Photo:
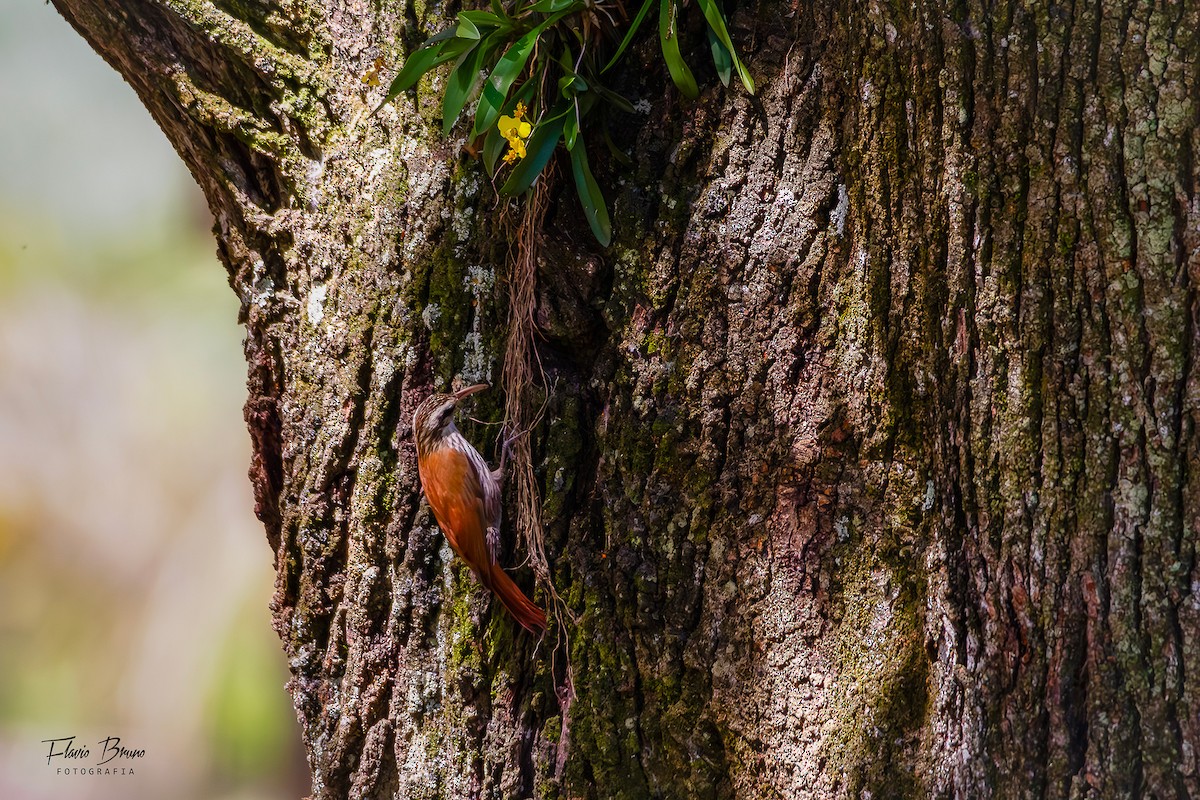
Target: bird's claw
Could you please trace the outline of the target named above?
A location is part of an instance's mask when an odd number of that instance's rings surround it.
[[[505,471],[506,465],[511,455],[513,442],[521,435],[516,433],[506,439],[501,446],[501,457],[500,464],[496,471],[498,477],[502,479]]]

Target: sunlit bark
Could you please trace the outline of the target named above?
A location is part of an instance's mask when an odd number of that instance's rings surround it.
[[[692,104],[672,92],[650,37],[615,82],[642,109],[616,132],[635,166],[592,156],[614,211],[615,244],[599,250],[568,187],[552,193],[541,240],[536,315],[545,407],[532,446],[560,624],[539,644],[518,629],[451,555],[419,495],[408,418],[425,393],[459,378],[498,381],[505,342],[509,221],[477,161],[441,134],[435,85],[370,117],[383,90],[370,81],[377,57],[384,82],[406,53],[449,14],[420,4],[53,0],[65,16],[134,87],[204,189],[247,332],[252,480],[279,574],[274,610],[318,798],[608,797],[1183,797],[1197,794],[1200,480],[1197,476],[1197,118],[1200,6],[1141,4],[762,3],[730,9],[733,33],[760,87],[754,99],[698,70],[708,90]],[[468,425],[467,435],[494,459],[496,428]],[[501,418],[502,386],[474,408],[481,420]],[[513,545],[504,559],[527,590],[534,579]],[[697,65],[705,52],[697,19],[689,32]]]

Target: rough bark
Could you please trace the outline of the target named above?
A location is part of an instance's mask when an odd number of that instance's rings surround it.
[[[591,241],[569,189],[553,194],[543,235],[536,310],[546,406],[533,446],[561,627],[539,644],[518,630],[452,557],[418,494],[408,415],[431,386],[499,377],[504,345],[508,224],[479,164],[438,134],[436,85],[369,118],[382,91],[363,82],[378,57],[385,84],[405,53],[453,9],[405,3],[54,0],[66,18],[130,81],[204,189],[247,332],[252,480],[279,574],[274,609],[318,798],[605,797],[1184,797],[1199,794],[1200,661],[1197,331],[1200,230],[1196,159],[1200,7],[1193,3],[788,3],[769,0],[732,9],[733,33],[761,87],[757,99],[710,84],[701,101],[686,105],[669,88],[651,41],[636,51],[621,88],[650,107],[623,130],[636,165],[600,164],[619,238],[603,253]],[[496,429],[472,426],[467,434],[489,452]],[[478,413],[500,419],[500,391]]]

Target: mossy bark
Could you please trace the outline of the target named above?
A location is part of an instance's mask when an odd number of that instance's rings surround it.
[[[651,40],[634,49],[620,86],[644,110],[617,126],[635,167],[592,156],[613,207],[617,241],[603,252],[593,244],[569,186],[553,193],[542,240],[536,311],[545,408],[532,443],[560,625],[538,644],[514,625],[452,556],[419,496],[408,417],[430,387],[499,377],[505,339],[509,223],[479,164],[438,133],[438,77],[373,118],[375,61],[384,80],[449,10],[417,3],[54,0],[64,15],[132,84],[205,190],[247,333],[252,481],[279,572],[274,612],[318,798],[1186,797],[1200,793],[1200,624],[1197,331],[1200,230],[1197,177],[1200,7],[1193,3],[760,3],[731,9],[733,34],[761,88],[755,99],[715,83],[690,105],[670,90]],[[467,434],[491,456],[495,429],[471,425]],[[500,419],[500,390],[477,405],[478,417]],[[699,64],[704,41],[695,18],[684,32]]]

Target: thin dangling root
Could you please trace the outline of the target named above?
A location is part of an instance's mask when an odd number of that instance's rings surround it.
[[[548,198],[548,182],[543,175],[528,197],[514,237],[515,249],[510,251],[509,292],[509,331],[505,349],[502,379],[505,391],[504,449],[510,457],[517,491],[516,527],[528,555],[529,564],[555,605],[561,625],[563,616],[573,617],[554,587],[545,551],[545,535],[541,517],[541,500],[532,461],[530,435],[544,415],[546,400],[534,409],[534,368],[543,386],[546,378],[535,348],[535,314],[537,268],[540,246],[540,233]]]
[[[550,587],[549,566],[544,553],[544,533],[541,521],[541,503],[532,463],[530,432],[541,420],[545,404],[535,412],[530,408],[534,385],[533,361],[536,357],[534,316],[538,239],[546,201],[545,182],[540,180],[526,202],[515,237],[515,247],[509,273],[509,328],[502,374],[506,400],[504,430],[507,435],[517,489],[516,527],[525,547],[531,565],[540,582]]]
[[[541,228],[545,213],[552,175],[544,174],[528,197],[515,233],[510,239],[516,246],[509,250],[509,329],[501,378],[505,391],[505,412],[501,464],[511,463],[516,483],[517,497],[515,524],[538,582],[543,585],[553,607],[556,638],[551,650],[551,673],[558,675],[560,649],[563,657],[564,682],[555,689],[562,723],[555,761],[555,776],[561,780],[569,750],[571,712],[575,695],[568,621],[579,622],[554,587],[545,550],[545,534],[541,516],[541,499],[533,466],[530,435],[543,418],[550,391],[536,350],[535,304]],[[534,381],[535,363],[539,380],[547,396],[535,410]]]

